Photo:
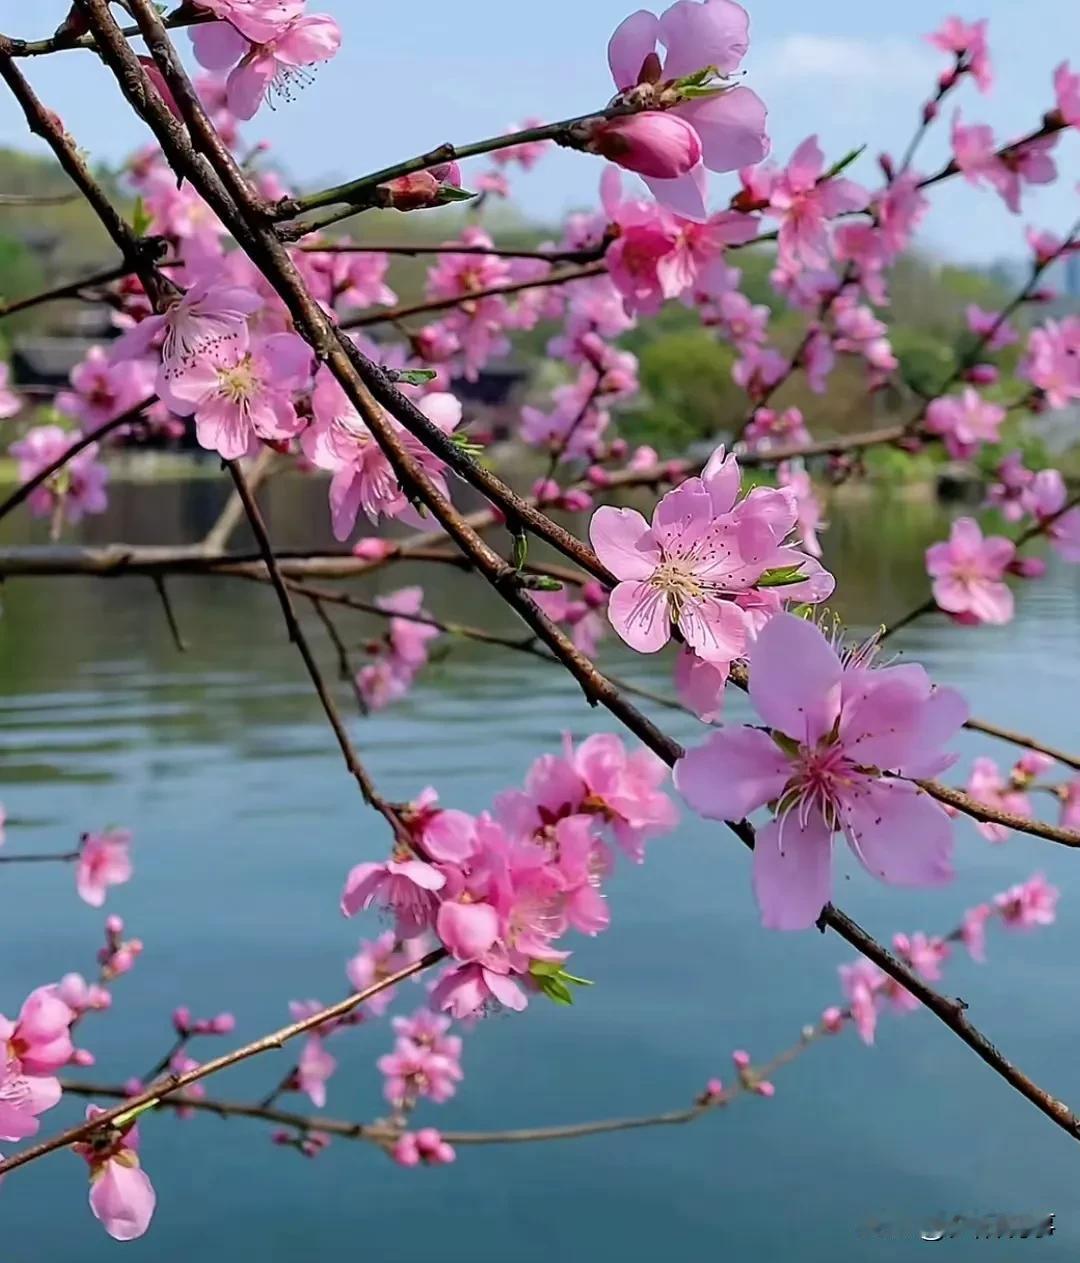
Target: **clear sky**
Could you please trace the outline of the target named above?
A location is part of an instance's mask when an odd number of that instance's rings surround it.
[[[272,112],[264,106],[245,134],[271,141],[283,166],[304,183],[361,174],[448,140],[465,142],[493,134],[531,114],[556,120],[602,105],[612,93],[604,56],[608,34],[631,9],[631,0],[545,0],[527,5],[507,0],[310,0],[310,10],[330,9],[344,28],[344,49],[297,101]],[[902,149],[943,57],[920,38],[951,13],[991,19],[991,44],[998,81],[993,96],[983,99],[969,83],[959,98],[967,119],[990,122],[1004,141],[1029,129],[1052,100],[1051,71],[1065,57],[1080,70],[1080,0],[916,0],[883,4],[868,0],[761,0],[749,4],[752,22],[747,82],[768,102],[774,151],[782,159],[809,132],[818,131],[827,154],[836,157],[865,141],[872,148]],[[1058,146],[1063,181],[1030,195],[1018,220],[994,196],[958,187],[939,190],[922,241],[939,254],[970,261],[1022,255],[1024,223],[1063,230],[1080,212],[1080,136],[1072,132]],[[118,161],[145,137],[140,125],[120,104],[110,79],[88,52],[69,52],[25,64],[37,88],[94,158]],[[559,152],[515,185],[520,202],[545,219],[594,200],[599,165],[583,155]],[[68,0],[0,0],[0,31],[35,38],[53,30],[69,7]],[[16,106],[0,93],[0,143],[34,147]],[[921,154],[919,166],[929,171],[947,156],[947,120]],[[860,166],[868,181],[876,177],[868,157]],[[719,193],[732,178],[717,177]]]

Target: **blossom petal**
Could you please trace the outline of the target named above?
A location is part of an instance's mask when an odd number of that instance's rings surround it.
[[[640,9],[623,20],[611,37],[608,47],[608,63],[617,88],[624,90],[636,84],[645,59],[650,53],[655,51],[660,25],[659,21],[653,13]]]
[[[146,1232],[154,1212],[156,1200],[154,1189],[145,1172],[137,1165],[129,1165],[123,1160],[113,1159],[105,1162],[103,1170],[93,1176],[89,1198],[91,1210],[110,1236],[119,1241],[135,1240]]]
[[[647,582],[620,582],[610,595],[608,612],[612,627],[630,647],[641,653],[656,653],[667,644],[671,634],[671,626],[668,602],[665,594]]]
[[[679,78],[712,66],[723,76],[736,70],[749,47],[749,17],[745,10],[732,0],[708,0],[707,4],[693,0],[676,0],[659,19],[659,37],[667,50],[663,70],[665,79]]]
[[[674,784],[692,809],[705,818],[723,820],[741,820],[757,808],[779,796],[791,772],[790,762],[766,733],[747,727],[719,729],[701,746],[686,753],[674,766]]]
[[[764,103],[751,89],[739,86],[713,96],[695,99],[677,106],[674,112],[696,130],[701,141],[703,162],[708,169],[720,173],[759,163],[767,156],[770,146],[765,132],[767,113]]]
[[[660,550],[643,516],[635,510],[603,506],[595,512],[590,524],[590,541],[601,562],[619,579],[636,580],[648,578],[660,562]]]
[[[947,883],[954,876],[951,860],[953,845],[952,822],[941,806],[916,787],[903,781],[867,778],[850,792],[841,806],[845,834],[857,856],[872,875],[890,884],[905,886],[933,886]]]
[[[781,930],[800,930],[813,926],[831,895],[831,833],[820,814],[812,811],[805,825],[800,824],[797,810],[793,810],[782,821],[774,820],[757,832],[753,866],[753,887],[765,928]]]
[[[705,661],[729,663],[744,653],[748,636],[748,621],[743,611],[730,601],[706,598],[685,601],[680,612],[679,627],[688,645]]]
[[[675,179],[660,179],[642,176],[644,182],[662,206],[695,222],[704,222],[709,218],[705,200],[706,184],[705,167],[700,163],[694,169]]]
[[[830,730],[839,712],[841,668],[837,655],[820,630],[813,624],[792,615],[780,614],[771,619],[759,633],[749,655],[751,700],[765,722],[803,744],[814,745]]]

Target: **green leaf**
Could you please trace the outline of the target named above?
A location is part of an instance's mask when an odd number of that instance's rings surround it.
[[[118,1130],[122,1131],[131,1126],[141,1115],[150,1111],[157,1107],[159,1100],[155,1098],[118,1116],[110,1124]]]
[[[549,961],[535,959],[530,962],[530,973],[535,977],[539,978],[553,976],[557,976],[561,971],[561,966],[559,962]]]
[[[479,195],[475,192],[471,191],[455,186],[449,185],[441,185],[439,191],[440,204],[445,203],[460,202],[474,199]]]
[[[516,570],[521,571],[526,563],[528,552],[528,538],[524,531],[514,534],[513,541],[513,563]]]
[[[530,973],[536,979],[541,991],[554,1002],[565,1005],[572,1005],[574,1001],[571,986],[593,986],[592,981],[572,975],[564,969],[561,963],[538,960],[533,960],[530,965]]]
[[[152,217],[147,210],[141,194],[136,200],[133,211],[132,226],[135,235],[141,237],[145,235],[152,222]]]
[[[571,1006],[574,1002],[572,993],[567,985],[558,977],[545,977],[540,980],[541,991],[550,999],[559,1004]]]
[[[709,83],[720,75],[717,66],[709,65],[691,74],[676,80],[674,87],[680,90],[699,88]]]
[[[758,580],[756,586],[765,588],[789,586],[803,581],[805,577],[801,572],[801,564],[775,568],[765,571]]]
[[[423,385],[433,380],[437,375],[437,371],[432,369],[411,369],[407,370],[393,370],[393,377],[396,382],[411,385]]]
[[[844,156],[820,178],[819,183],[827,181],[837,177],[861,156],[868,147],[865,143]]]

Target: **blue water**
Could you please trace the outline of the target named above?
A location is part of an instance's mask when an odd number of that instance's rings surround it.
[[[142,1122],[144,1162],[160,1190],[155,1225],[124,1257],[178,1261],[367,1259],[537,1263],[552,1259],[904,1259],[923,1242],[868,1239],[858,1230],[872,1218],[914,1224],[941,1214],[1057,1212],[1057,1237],[1039,1242],[949,1241],[937,1247],[953,1258],[1073,1256],[1080,1245],[1079,1150],[927,1014],[883,1018],[873,1050],[847,1034],[818,1046],[777,1074],[775,1099],[746,1098],[694,1124],[548,1144],[463,1148],[453,1167],[404,1172],[369,1145],[339,1140],[314,1162],[271,1145],[261,1122],[151,1115]],[[98,1061],[84,1076],[111,1082],[147,1071],[169,1044],[172,1007],[236,1011],[239,1043],[285,1022],[288,999],[344,995],[343,963],[376,920],[344,921],[335,908],[346,869],[386,851],[385,827],[360,804],[266,590],[229,580],[177,580],[172,593],[191,652],[177,655],[149,582],[61,580],[7,582],[0,625],[0,797],[12,817],[7,852],[68,849],[81,830],[122,823],[136,831],[136,878],[107,902],[147,944],[136,969],[116,984],[113,1012],[87,1020],[79,1036]],[[465,1082],[453,1102],[421,1109],[420,1121],[456,1130],[531,1126],[665,1110],[688,1104],[710,1076],[729,1077],[732,1048],[771,1058],[838,996],[836,966],[852,953],[833,936],[768,934],[756,924],[744,851],[723,828],[685,815],[676,833],[653,844],[644,868],[623,864],[609,886],[614,928],[577,946],[576,970],[597,982],[570,1011],[536,999],[525,1014],[488,1019],[465,1037]],[[955,957],[943,985],[970,1002],[972,1018],[1042,1085],[1080,1107],[1075,960],[1080,944],[1078,857],[1030,837],[991,847],[965,823],[958,825],[958,881],[944,892],[904,892],[878,886],[844,861],[837,901],[881,939],[898,930],[949,931],[966,908],[1040,868],[1063,890],[1059,924],[1025,937],[992,930],[986,967]],[[349,725],[381,789],[396,800],[434,783],[447,803],[478,811],[560,738],[613,727],[557,670],[503,651],[456,647],[396,709]],[[967,693],[979,715],[1078,749],[1080,577],[1058,566],[1022,593],[1016,622],[1001,630],[961,631],[927,619],[898,638],[897,647]],[[0,911],[8,947],[0,959],[0,1010],[12,1013],[29,988],[74,968],[90,975],[104,917],[78,901],[67,867],[0,868]],[[944,532],[942,510],[897,502],[834,509],[830,560],[842,580],[837,607],[856,625],[897,614],[924,595],[917,548]],[[61,1152],[11,1175],[0,1195],[6,1259],[94,1262],[118,1251],[88,1215],[84,1163]],[[194,484],[125,491],[92,538],[186,539],[211,517],[217,490]],[[385,1022],[338,1036],[327,1114],[369,1120],[383,1109],[374,1061],[390,1044]],[[414,568],[435,612],[476,622],[497,613],[478,579]],[[235,1101],[261,1097],[292,1062],[285,1049],[211,1080],[210,1093]],[[299,542],[323,512],[319,499],[275,487],[270,520],[280,542]],[[664,689],[665,669],[607,647],[605,663]],[[682,741],[697,736],[689,718],[656,708],[656,720]],[[77,1120],[83,1103],[67,1101],[45,1118],[44,1134]],[[1008,747],[969,735],[963,750],[1010,759]],[[420,1003],[420,987],[405,987],[396,1012]],[[361,617],[348,625],[357,644],[370,628]],[[194,1053],[211,1056],[227,1044],[206,1039]],[[311,622],[329,672],[333,658]]]

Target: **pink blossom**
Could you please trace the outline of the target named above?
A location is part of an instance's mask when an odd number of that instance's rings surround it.
[[[987,903],[969,909],[965,912],[961,928],[961,938],[971,958],[978,963],[985,963],[985,941],[987,920],[993,915],[994,909]]]
[[[131,832],[126,830],[111,830],[100,834],[84,834],[81,840],[76,875],[76,885],[80,897],[92,907],[104,906],[108,886],[124,884],[131,879],[133,868],[130,856]]]
[[[281,333],[251,343],[246,349],[229,340],[207,347],[169,383],[165,399],[178,414],[195,416],[197,438],[202,447],[218,452],[227,461],[245,456],[258,440],[283,440],[298,434],[303,427],[293,402],[293,395],[307,384],[311,374],[312,354],[306,343],[295,334]]]
[[[539,140],[524,142],[493,151],[491,159],[500,166],[507,166],[517,162],[526,171],[534,167],[552,146],[552,141]],[[544,120],[531,116],[509,130],[511,134],[544,126]]]
[[[428,662],[428,643],[440,635],[440,629],[418,620],[422,618],[423,589],[417,585],[375,599],[379,608],[396,616],[389,618],[388,633],[392,655],[405,667],[414,672]]]
[[[293,257],[303,271],[314,294],[330,310],[350,309],[379,305],[390,306],[397,301],[397,294],[385,283],[391,257],[383,252],[300,251]]]
[[[971,776],[967,785],[967,793],[979,803],[994,809],[1029,818],[1033,815],[1030,799],[1026,795],[1003,779],[996,763],[991,758],[981,757],[974,760]],[[1005,841],[1011,833],[1005,825],[989,822],[975,822],[975,827],[987,840],[997,843]]]
[[[915,231],[929,210],[930,202],[925,193],[918,187],[919,177],[915,171],[909,171],[896,179],[877,195],[874,206],[883,238],[894,258],[907,247]]]
[[[1014,609],[1013,595],[1003,580],[1015,555],[1015,547],[1011,541],[998,536],[984,537],[978,525],[973,519],[964,517],[953,522],[949,540],[932,545],[926,552],[927,571],[933,580],[933,596],[939,607],[960,622],[1002,625],[1011,621]]]
[[[61,1085],[55,1077],[39,1077],[26,1074],[17,1058],[5,1057],[0,1062],[0,1140],[20,1141],[36,1135],[40,1126],[37,1116],[58,1104],[61,1097]]]
[[[306,0],[201,0],[200,7],[207,9],[221,20],[229,23],[247,39],[253,43],[262,43],[273,39],[287,28],[289,24],[303,13]]]
[[[697,132],[690,123],[670,113],[647,112],[608,119],[593,130],[590,144],[594,151],[621,167],[657,181],[674,181],[700,165],[703,148]]]
[[[749,651],[751,703],[777,736],[753,727],[725,728],[713,733],[705,745],[686,754],[676,765],[675,784],[694,810],[710,819],[741,820],[757,807],[775,801],[776,816],[758,832],[754,856],[754,888],[766,927],[797,930],[811,926],[830,897],[832,836],[842,831],[856,856],[872,875],[892,885],[933,886],[951,880],[952,827],[946,812],[906,778],[930,774],[951,762],[939,749],[966,720],[967,706],[955,691],[933,688],[924,670],[915,664],[872,670],[863,652],[842,659],[816,626],[792,615],[778,614],[766,624]]]
[[[987,94],[993,85],[993,75],[987,41],[988,20],[984,19],[969,24],[959,17],[948,17],[940,29],[927,37],[930,43],[944,52],[954,54],[958,61],[962,61],[975,79],[980,91]]]
[[[801,410],[795,406],[780,411],[764,407],[755,410],[752,421],[746,428],[743,437],[751,451],[768,451],[778,447],[799,446],[810,443],[811,437],[806,427]]]
[[[98,460],[98,444],[92,444],[75,455],[30,494],[28,504],[33,515],[51,517],[60,511],[72,523],[78,522],[86,514],[103,513],[108,505],[105,487],[108,480],[108,471]],[[11,444],[8,453],[18,461],[19,481],[26,482],[62,458],[75,442],[75,436],[55,425],[43,425],[30,428],[19,441]]]
[[[722,78],[735,73],[749,46],[749,20],[745,11],[731,0],[677,0],[659,18],[642,9],[625,19],[612,35],[608,48],[608,63],[620,94],[652,81],[649,65],[656,60],[656,44],[661,42],[667,51],[659,70],[658,82],[676,80],[709,68]],[[759,162],[767,152],[764,105],[751,89],[719,84],[714,92],[677,103],[665,116],[689,127],[697,137],[700,160],[679,172],[665,177],[636,167],[659,202],[689,219],[702,220],[707,217],[704,200],[705,168],[722,173]],[[631,117],[640,119],[652,116],[639,114]]]
[[[429,786],[421,791],[417,798],[406,806],[400,814],[402,821],[413,839],[420,854],[436,862],[462,864],[471,856],[475,847],[476,824],[473,817],[464,812],[439,806],[437,792]]]
[[[878,1015],[877,994],[884,976],[879,968],[870,961],[860,958],[854,964],[839,966],[842,987],[849,1004],[852,1017],[861,1040],[868,1046],[873,1045]]]
[[[446,880],[442,873],[431,865],[415,859],[403,858],[380,863],[362,863],[354,867],[348,875],[341,901],[342,912],[347,916],[352,916],[377,902],[386,906],[395,917],[397,932],[404,938],[414,937],[429,927],[433,920],[437,901],[434,892],[441,890]]]
[[[409,1016],[397,1016],[392,1019],[392,1026],[397,1036],[411,1041],[414,1045],[428,1049],[454,1062],[460,1062],[463,1042],[459,1036],[448,1034],[451,1027],[451,1020],[426,1008],[421,1008]]]
[[[326,1051],[323,1039],[318,1035],[312,1034],[306,1041],[297,1062],[296,1077],[298,1090],[306,1094],[317,1109],[324,1109],[327,1100],[326,1083],[337,1068],[337,1060]]]
[[[6,420],[16,415],[22,409],[22,401],[17,394],[10,389],[10,366],[5,362],[0,362],[0,420]]]
[[[674,679],[679,700],[704,722],[712,724],[719,716],[723,708],[724,692],[730,672],[730,664],[725,662],[715,663],[704,660],[688,649],[683,649],[676,661]]]
[[[127,1241],[139,1238],[147,1231],[155,1209],[156,1197],[152,1184],[140,1165],[138,1154],[138,1126],[131,1126],[124,1132],[111,1128],[99,1134],[103,1138],[73,1146],[75,1151],[88,1162],[90,1169],[90,1209],[112,1238],[119,1241]],[[87,1120],[97,1117],[106,1112],[92,1105],[87,1107]]]
[[[1062,827],[1076,830],[1080,830],[1080,776],[1076,776],[1060,788],[1061,801],[1062,805],[1060,823]]]
[[[1000,462],[995,472],[997,481],[989,486],[987,502],[998,508],[1007,521],[1018,522],[1032,510],[1031,488],[1035,478],[1035,473],[1024,466],[1022,454],[1018,451],[1012,451]]]
[[[475,380],[481,368],[492,356],[505,353],[509,348],[505,333],[510,321],[510,309],[505,298],[497,294],[474,298],[469,296],[511,280],[511,269],[508,261],[493,255],[448,253],[440,254],[437,264],[427,272],[426,296],[434,300],[456,298],[467,299],[443,318],[443,328],[451,337],[455,355],[460,355],[464,374],[468,380]],[[492,247],[492,238],[479,227],[468,227],[460,236],[463,245]]]
[[[1049,320],[1030,334],[1027,353],[1018,371],[1045,393],[1046,401],[1051,408],[1061,409],[1080,398],[1080,317],[1069,316],[1060,321]]]
[[[1066,124],[1074,128],[1080,129],[1080,73],[1072,72],[1070,64],[1067,60],[1058,66],[1054,75],[1054,85],[1056,97],[1056,107]]]
[[[778,177],[771,191],[766,213],[780,220],[778,244],[780,263],[796,270],[828,267],[829,261],[827,221],[843,213],[864,210],[869,202],[869,193],[854,182],[841,178],[824,179],[825,159],[814,135],[797,147],[787,167]]]
[[[976,185],[987,183],[996,190],[1013,213],[1019,213],[1023,183],[1042,185],[1052,183],[1058,173],[1050,154],[1058,138],[1054,135],[1041,137],[998,151],[991,127],[980,124],[966,126],[961,123],[961,113],[957,110],[952,129],[953,160],[969,182]]]
[[[981,339],[986,339],[986,349],[992,351],[1000,350],[1019,341],[1019,335],[1008,320],[1003,318],[1002,313],[988,312],[974,304],[969,304],[966,310],[966,318],[969,329]]]
[[[997,443],[1000,439],[1000,428],[1007,415],[1003,407],[983,399],[973,387],[967,385],[960,395],[943,396],[933,400],[927,408],[925,426],[929,432],[941,437],[951,459],[964,460],[976,454],[984,443]]]
[[[1053,548],[1065,561],[1080,564],[1080,506],[1065,510],[1070,498],[1063,476],[1057,469],[1046,469],[1038,472],[1032,481],[1031,492],[1032,511]]]
[[[23,1003],[18,1019],[14,1022],[0,1015],[0,1050],[6,1053],[0,1059],[4,1064],[13,1059],[18,1062],[23,1073],[33,1076],[47,1076],[68,1063],[73,1051],[69,1030],[75,1014],[60,998],[53,987],[46,986],[35,989]]]
[[[408,1108],[421,1098],[428,1098],[438,1103],[443,1103],[451,1098],[464,1075],[456,1059],[405,1038],[398,1038],[395,1043],[393,1051],[379,1058],[376,1066],[385,1077],[384,1095],[388,1102],[396,1108]]]
[[[437,1009],[449,1011],[458,1020],[479,1015],[490,1008],[503,1007],[515,1011],[522,1011],[527,1005],[527,995],[507,972],[501,973],[478,963],[470,963],[457,966],[442,975],[432,992],[432,1002]]]
[[[74,1013],[80,1015],[86,1012],[107,1010],[111,1006],[112,996],[109,990],[97,983],[87,983],[83,976],[77,973],[68,973],[56,984],[55,993]]]
[[[802,548],[812,557],[820,557],[822,553],[817,531],[824,529],[822,509],[809,476],[805,471],[793,468],[790,462],[783,462],[777,469],[778,483],[790,494],[796,509],[796,524]]]
[[[71,373],[72,390],[60,392],[55,399],[58,410],[76,419],[84,431],[93,430],[127,412],[153,393],[154,373],[148,363],[129,359],[114,364],[101,347],[94,346]]]
[[[373,940],[360,941],[358,952],[346,962],[345,971],[350,985],[355,992],[365,991],[373,985],[395,974],[410,963],[411,953],[399,943],[393,931],[386,931]],[[396,986],[379,991],[364,1003],[364,1011],[372,1016],[381,1016],[392,1002],[396,992]]]
[[[1056,919],[1056,907],[1060,893],[1058,889],[1050,884],[1042,874],[1035,874],[1025,882],[1014,886],[994,898],[994,904],[1006,928],[1024,930],[1053,924]]]

